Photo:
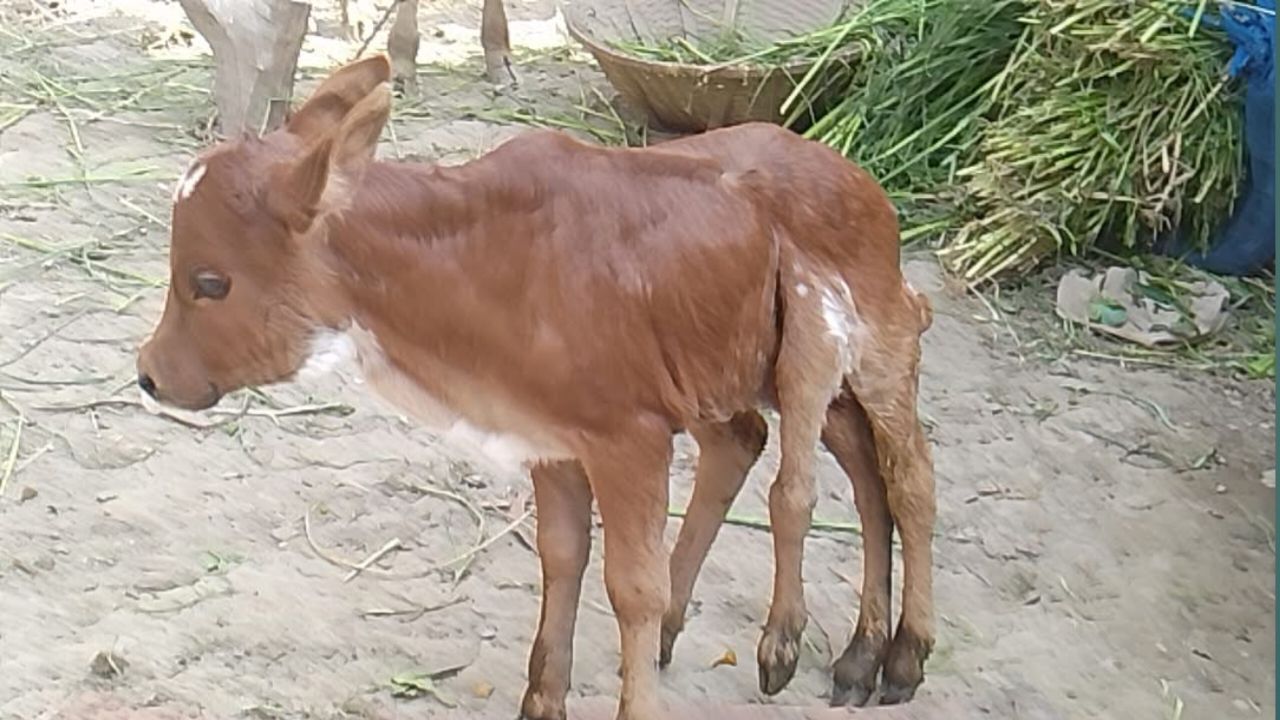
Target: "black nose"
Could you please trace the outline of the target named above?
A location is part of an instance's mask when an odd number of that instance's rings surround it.
[[[150,396],[155,397],[156,393],[156,385],[153,379],[148,374],[143,373],[138,375],[138,385],[144,392]]]

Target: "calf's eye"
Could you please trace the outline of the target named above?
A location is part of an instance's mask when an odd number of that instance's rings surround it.
[[[231,284],[230,279],[212,271],[203,270],[197,272],[193,278],[194,295],[196,299],[203,299],[220,300],[226,297],[229,292]]]

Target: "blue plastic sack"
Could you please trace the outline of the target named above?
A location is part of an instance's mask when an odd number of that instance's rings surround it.
[[[1253,0],[1248,4],[1221,3],[1220,15],[1204,19],[1222,28],[1237,48],[1227,68],[1231,77],[1243,76],[1246,82],[1244,104],[1244,136],[1247,167],[1233,215],[1220,227],[1207,252],[1192,251],[1182,256],[1187,263],[1215,273],[1227,275],[1247,275],[1275,265],[1275,136],[1274,123],[1275,61],[1275,0]]]

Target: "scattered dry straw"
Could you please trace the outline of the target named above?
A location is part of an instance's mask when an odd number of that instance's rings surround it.
[[[379,551],[373,559],[360,562],[355,562],[338,557],[333,553],[321,547],[314,537],[311,516],[317,505],[309,506],[303,515],[304,535],[308,544],[316,555],[330,564],[350,570],[347,580],[361,574],[369,574],[383,579],[398,580],[419,579],[450,568],[461,565],[455,572],[455,582],[471,564],[477,556],[524,523],[532,516],[532,510],[528,508],[492,536],[485,537],[484,515],[474,504],[461,495],[449,491],[416,484],[413,489],[426,494],[443,498],[460,505],[475,519],[478,532],[475,544],[457,555],[444,561],[433,563],[423,570],[410,573],[398,573],[384,570],[371,566],[379,557],[402,547],[397,538],[389,542],[383,547],[396,545],[385,552]]]

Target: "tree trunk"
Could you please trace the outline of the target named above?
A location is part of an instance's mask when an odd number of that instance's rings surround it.
[[[179,0],[190,21],[212,48],[215,67],[213,97],[218,113],[218,127],[221,134],[227,136],[248,132],[255,134],[275,129],[282,123],[288,111],[297,63],[309,17],[310,3],[297,0]]]

